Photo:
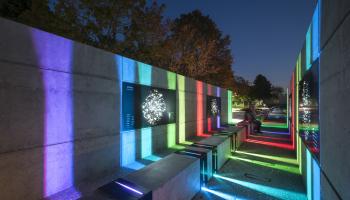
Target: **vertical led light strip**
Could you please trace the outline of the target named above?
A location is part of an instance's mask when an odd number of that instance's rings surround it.
[[[211,116],[207,115],[207,130],[208,132],[212,131],[212,121]],[[207,84],[207,94],[211,96],[213,95],[212,90],[212,86],[209,84]],[[209,103],[208,101],[207,104]]]
[[[311,26],[310,26],[307,32],[306,39],[306,69],[308,70],[311,66],[312,52],[311,47],[312,49],[312,38],[311,34],[312,34],[311,30]]]
[[[320,168],[317,162],[313,159],[312,158],[313,171],[312,169],[313,173],[313,182],[312,180],[313,184],[313,200],[319,200],[321,199],[320,192],[321,194],[320,187]]]
[[[307,196],[309,200],[313,199],[312,198],[312,161],[311,152],[310,154],[309,150],[305,149],[307,158]]]
[[[203,128],[204,130],[203,123],[203,87],[203,82],[199,81],[196,81],[196,106],[197,110],[196,117],[196,133],[197,131],[196,135],[198,136],[202,136],[204,133]]]
[[[176,145],[176,124],[168,124],[167,127],[167,146],[168,148],[172,147]],[[175,90],[176,90],[176,74],[172,72],[167,71],[167,77],[168,89]]]
[[[176,124],[167,124],[167,147],[170,148],[176,145]]]
[[[141,136],[141,158],[144,158],[152,155],[152,128],[142,128],[140,132]],[[152,66],[145,64],[141,62],[137,62],[138,79],[140,84],[144,85],[151,86],[152,82]]]
[[[289,128],[289,90],[287,87],[286,92],[286,103],[287,101],[286,109],[287,115],[286,120],[287,128]]]
[[[229,125],[230,124],[232,123],[232,117],[233,119],[232,112],[232,91],[228,90],[227,92],[228,98],[228,107],[227,114],[228,112],[228,117],[227,121]]]
[[[319,56],[320,46],[319,48],[320,32],[320,27],[319,22],[320,24],[319,17],[320,19],[319,12],[320,12],[319,9],[320,9],[319,2],[316,6],[316,8],[313,15],[312,28],[312,62],[314,62]]]
[[[221,128],[220,127],[221,122],[220,121],[221,110],[219,112],[220,114],[218,115],[217,116],[217,128]],[[219,97],[220,97],[221,93],[220,95],[220,88],[218,87],[216,87],[216,96]],[[220,107],[221,108],[221,104]]]
[[[178,112],[179,118],[179,142],[180,144],[185,142],[186,141],[185,130],[186,132],[185,121],[186,111],[185,108],[185,77],[181,75],[177,75],[178,91],[178,100],[179,110],[178,108],[179,114]]]
[[[121,166],[125,167],[126,166],[136,161],[136,139],[135,132],[134,130],[128,131],[123,131],[123,120],[122,122],[123,116],[120,116],[120,144],[121,142],[120,148]],[[121,112],[122,114],[123,104],[123,98],[122,87],[123,81],[134,83],[136,78],[135,76],[136,76],[135,70],[136,68],[135,64],[136,64],[134,60],[124,57],[119,56],[117,58],[118,64],[118,68],[119,68],[121,73],[119,78],[120,80],[119,85],[120,83],[120,91],[121,96],[120,100],[121,108]]]
[[[43,197],[47,197],[55,193],[74,186],[74,163],[73,159],[74,141],[73,115],[72,82],[72,41],[67,39],[34,29],[32,29],[32,37],[38,64],[43,74],[43,83],[45,103],[44,128],[44,139],[43,144],[44,148]],[[56,70],[66,72],[68,73],[55,72]],[[54,70],[50,70],[47,68],[54,68]]]
[[[142,128],[141,131],[141,158],[145,158],[145,157],[153,155],[152,154],[152,128],[150,127],[148,128]]]
[[[152,66],[139,62],[137,62],[138,71],[138,75],[139,83],[143,85],[151,86],[152,82]]]

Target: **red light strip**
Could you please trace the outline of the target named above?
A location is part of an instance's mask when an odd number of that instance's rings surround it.
[[[251,139],[246,139],[246,142],[252,143],[265,145],[268,146],[272,146],[276,147],[290,150],[294,150],[293,146],[289,144],[284,144],[272,142],[269,142],[257,140]]]

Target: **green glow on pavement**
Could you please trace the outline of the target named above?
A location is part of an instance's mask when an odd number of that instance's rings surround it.
[[[294,167],[281,164],[265,162],[256,160],[249,159],[247,158],[243,158],[236,156],[231,156],[228,158],[232,159],[246,162],[258,165],[260,166],[272,168],[278,170],[284,171],[290,173],[299,174],[299,170],[298,167]]]
[[[298,165],[298,164],[297,160],[292,158],[288,158],[276,156],[265,155],[263,154],[252,153],[241,151],[236,151],[236,153],[241,154],[243,154],[257,157],[264,158],[276,161],[287,163],[287,164]]]

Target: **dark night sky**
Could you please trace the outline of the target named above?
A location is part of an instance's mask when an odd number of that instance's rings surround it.
[[[275,85],[288,87],[297,56],[300,50],[305,37],[308,26],[311,22],[313,10],[315,6],[315,0],[158,0],[158,2],[166,4],[165,16],[172,18],[176,17],[183,13],[189,12],[195,9],[201,10],[205,15],[209,15],[217,24],[224,34],[231,35],[231,49],[236,62],[232,66],[235,73],[253,82],[256,75],[260,73],[266,76]]]

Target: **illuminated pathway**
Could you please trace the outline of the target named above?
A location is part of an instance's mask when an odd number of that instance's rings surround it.
[[[257,141],[255,142],[248,142],[242,145],[239,150],[231,158],[214,178],[210,182],[207,187],[203,187],[201,193],[196,196],[195,200],[204,199],[240,199],[251,200],[280,199],[286,200],[289,199],[293,200],[306,199],[306,193],[304,189],[301,176],[297,164],[294,151],[284,147],[290,146],[291,142],[287,139],[287,135],[266,132],[266,133],[254,136],[250,136],[248,141]],[[269,145],[271,144],[279,144],[277,145]]]

